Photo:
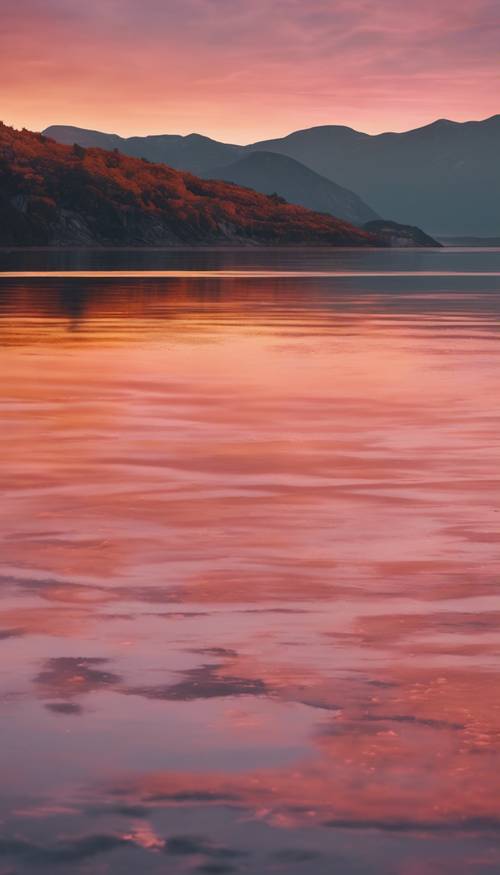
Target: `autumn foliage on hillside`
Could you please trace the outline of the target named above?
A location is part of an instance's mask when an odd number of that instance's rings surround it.
[[[379,245],[377,236],[353,227],[330,216],[288,204],[278,197],[265,195],[225,182],[202,180],[192,175],[141,159],[128,157],[116,151],[62,145],[40,134],[24,130],[20,132],[0,123],[0,245],[156,245],[234,243],[340,245]]]

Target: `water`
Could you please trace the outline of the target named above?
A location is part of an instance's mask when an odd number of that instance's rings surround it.
[[[327,875],[490,875],[500,870],[498,773],[500,736],[499,670],[500,250],[445,251],[191,252],[0,253],[0,272],[83,271],[82,276],[0,276],[1,504],[0,693],[1,698],[0,873],[203,873]],[[148,268],[161,275],[122,275]]]

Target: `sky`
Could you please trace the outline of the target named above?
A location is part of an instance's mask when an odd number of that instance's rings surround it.
[[[71,124],[125,135],[199,132],[228,142],[245,143],[320,124],[343,124],[371,133],[387,130],[407,130],[444,117],[459,121],[484,118],[500,112],[500,3],[496,0],[422,0],[412,5],[396,0],[142,0],[3,0],[0,45],[1,112],[4,123],[39,130],[51,124]]]

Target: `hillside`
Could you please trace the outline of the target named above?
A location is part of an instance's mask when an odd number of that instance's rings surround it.
[[[184,137],[170,135],[124,139],[111,135],[77,128],[55,127],[46,131],[58,141],[111,148],[117,147],[125,153],[142,156],[207,176],[227,176],[230,167],[252,152],[269,152],[287,156],[337,185],[353,192],[380,216],[403,224],[422,227],[437,236],[500,236],[500,177],[498,157],[500,153],[500,114],[484,120],[459,123],[443,119],[412,131],[371,135],[338,125],[323,126],[297,131],[285,137],[239,146],[222,143],[194,134]],[[283,189],[283,174],[275,166],[276,182],[271,188],[291,201],[302,196],[299,189],[291,198]],[[254,176],[254,187],[263,187],[264,183]],[[245,164],[244,173],[250,174]]]
[[[283,138],[255,143],[247,148],[254,151],[271,150],[291,157],[330,179],[352,188],[381,215],[399,222],[422,226],[435,234],[492,236],[500,234],[500,177],[498,157],[500,153],[500,114],[484,121],[457,123],[443,119],[421,128],[402,133],[386,133],[372,136],[341,126],[325,126],[298,131]]]
[[[388,245],[383,239],[327,215],[313,212],[226,182],[207,181],[165,166],[125,156],[118,152],[59,144],[43,135],[0,125],[0,245],[120,245],[299,244],[341,246]]]
[[[353,192],[340,186],[316,173],[297,161],[286,156],[271,152],[255,151],[224,167],[216,168],[203,175],[236,183],[267,194],[275,192],[290,202],[301,205],[310,209],[328,213],[353,224],[359,225],[381,218]]]

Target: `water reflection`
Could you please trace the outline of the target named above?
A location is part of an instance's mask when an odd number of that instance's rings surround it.
[[[1,452],[2,595],[0,605],[2,760],[0,874],[46,871],[109,873],[162,872],[424,875],[494,873],[500,869],[498,780],[500,707],[497,691],[500,660],[498,495],[500,354],[498,278],[403,278],[163,280],[0,280],[0,353],[3,378]],[[450,270],[463,268],[464,253],[428,254]],[[363,271],[379,253],[336,254]],[[414,269],[415,253],[396,254],[398,269]],[[490,271],[498,268],[499,254],[488,253]],[[223,256],[204,255],[211,268]],[[308,256],[313,267],[327,255]]]

